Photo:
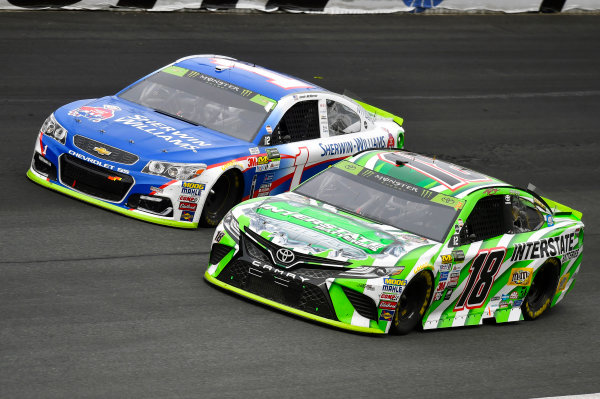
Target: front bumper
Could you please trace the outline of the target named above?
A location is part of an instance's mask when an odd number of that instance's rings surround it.
[[[206,192],[202,190],[186,187],[206,187],[203,184],[173,180],[140,172],[133,164],[137,162],[138,157],[130,164],[114,163],[110,160],[98,158],[82,149],[74,146],[70,137],[65,145],[40,133],[34,149],[33,157],[27,175],[32,181],[45,187],[109,210],[131,217],[153,223],[180,228],[197,228]],[[199,191],[193,195],[184,195],[186,191]]]
[[[205,278],[208,282],[247,298],[308,319],[343,329],[366,333],[383,334],[389,330],[390,322],[382,318],[383,314],[378,305],[383,278],[373,280],[342,275],[349,269],[325,267],[314,264],[304,263],[285,269],[276,266],[260,251],[268,251],[242,231],[239,242],[224,231],[222,224],[216,230],[209,262],[209,267],[205,274]],[[365,287],[369,287],[371,291],[365,291]]]

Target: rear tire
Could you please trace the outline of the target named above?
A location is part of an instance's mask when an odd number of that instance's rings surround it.
[[[228,171],[222,175],[212,187],[205,202],[199,223],[204,227],[216,227],[228,211],[240,201],[242,196],[242,175],[236,171]]]
[[[403,291],[395,311],[390,330],[393,334],[404,335],[412,331],[419,325],[428,306],[433,293],[433,276],[428,272],[422,272],[413,278]]]
[[[559,264],[555,261],[546,261],[537,272],[521,308],[523,315],[526,320],[535,320],[549,309],[557,288],[559,280],[560,269]]]

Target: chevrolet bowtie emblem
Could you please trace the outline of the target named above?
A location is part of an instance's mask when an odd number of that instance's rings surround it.
[[[98,153],[98,154],[107,156],[111,154],[112,152],[107,150],[106,148],[100,147],[95,147],[92,149]]]
[[[115,176],[108,176],[108,179],[114,181],[121,181],[122,179],[121,177]]]

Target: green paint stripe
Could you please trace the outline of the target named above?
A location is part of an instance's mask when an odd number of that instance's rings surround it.
[[[274,107],[277,103],[276,101],[264,96],[258,94],[256,95],[249,100],[264,107],[265,107],[269,104],[271,104],[269,110],[273,109]]]
[[[48,188],[62,193],[105,209],[120,213],[126,216],[149,222],[173,227],[189,229],[198,227],[198,223],[190,223],[163,219],[151,216],[146,216],[112,204],[106,203],[102,201],[74,191],[48,181],[35,175],[31,170],[28,170],[27,177],[36,183]]]
[[[207,272],[206,272],[204,276],[207,281],[215,285],[260,303],[294,314],[304,317],[308,319],[324,323],[335,327],[360,332],[378,334],[384,334],[385,332],[381,330],[369,327],[363,327],[355,326],[311,314],[273,301],[242,290],[227,284],[213,277]]]
[[[162,72],[168,73],[174,75],[182,77],[189,71],[188,69],[173,65],[162,69]]]
[[[399,125],[402,126],[403,122],[402,118],[392,114],[392,113],[382,110],[373,106],[357,100],[353,100],[355,101],[363,107],[367,111],[382,117],[391,119]]]

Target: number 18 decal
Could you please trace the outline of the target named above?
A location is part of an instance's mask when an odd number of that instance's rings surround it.
[[[481,250],[473,260],[470,270],[470,274],[465,288],[454,309],[454,311],[464,310],[466,304],[466,309],[473,309],[481,307],[485,302],[494,283],[496,277],[500,269],[506,253],[506,248],[493,248]]]

